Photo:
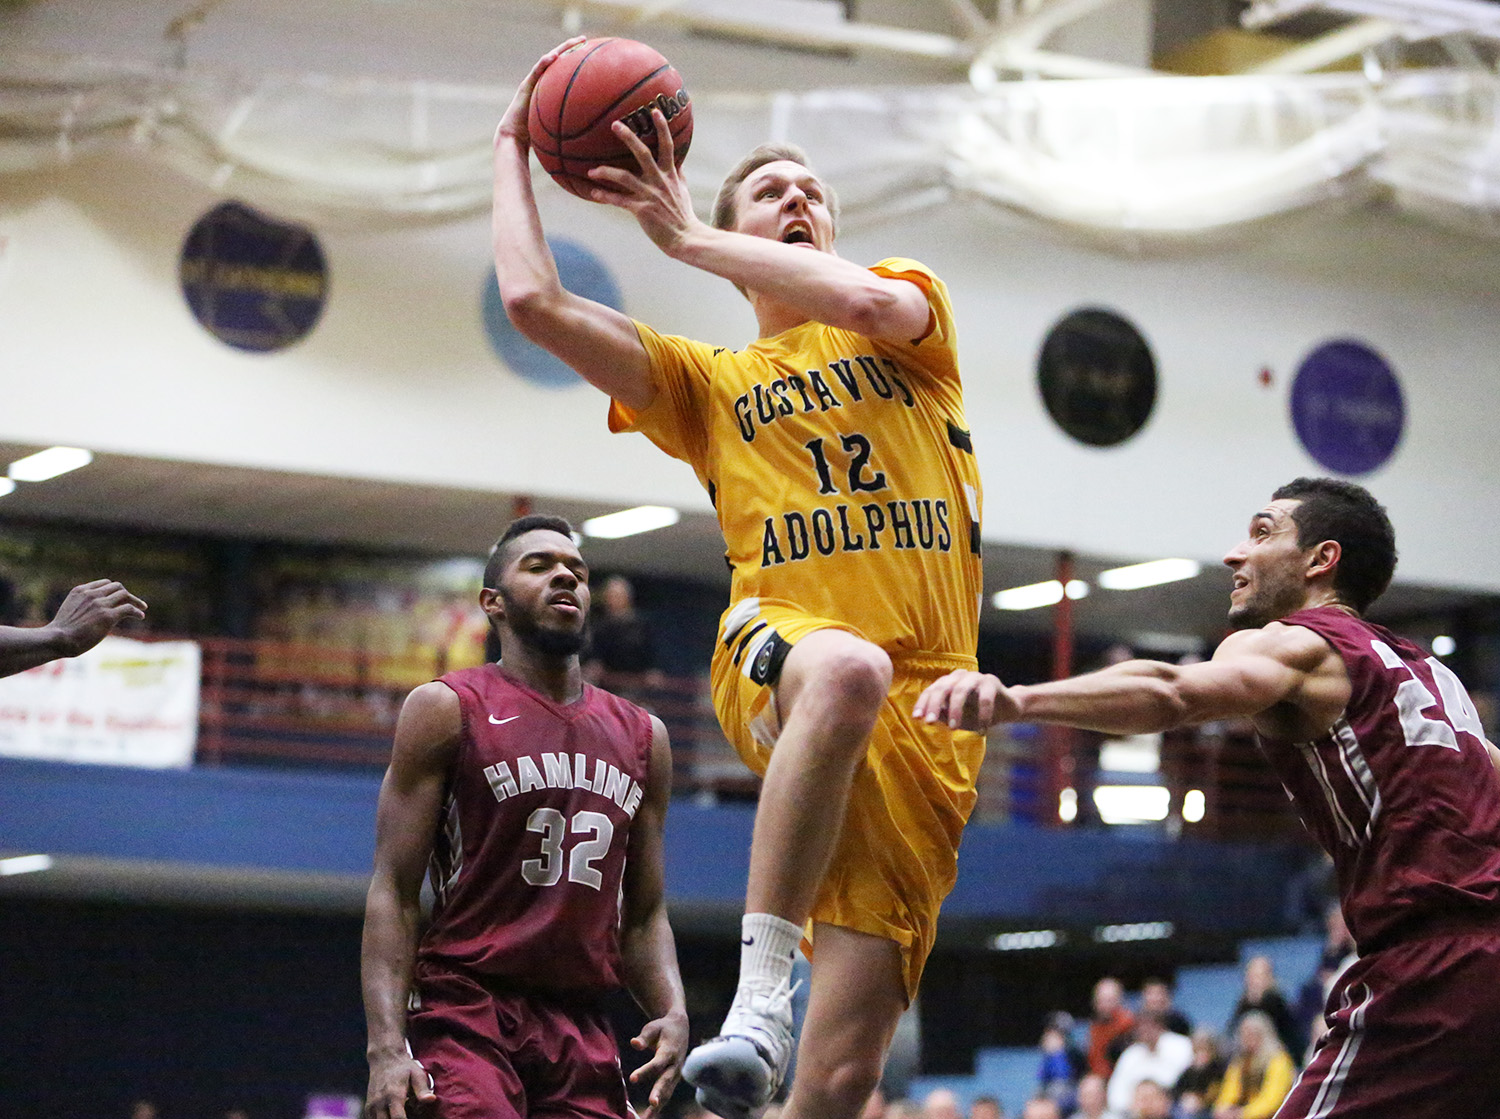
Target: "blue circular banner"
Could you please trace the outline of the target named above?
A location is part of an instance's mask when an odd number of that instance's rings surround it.
[[[582,379],[566,364],[519,333],[509,321],[499,295],[496,277],[492,271],[488,277],[482,299],[482,317],[491,347],[503,363],[523,379],[537,386],[552,389],[568,388],[582,383]],[[570,241],[549,239],[548,244],[553,254],[562,285],[570,292],[621,311],[623,306],[620,290],[606,266],[586,248]]]
[[[1348,475],[1366,474],[1387,463],[1397,447],[1404,429],[1404,397],[1394,371],[1380,354],[1359,340],[1343,339],[1320,344],[1301,362],[1292,387],[1290,407],[1293,423],[1301,444],[1314,459],[1329,470]]]
[[[304,337],[318,321],[326,299],[328,279],[323,253],[313,232],[304,226],[274,220],[238,202],[226,202],[210,211],[193,226],[182,249],[178,275],[186,301],[197,320],[220,341],[239,349],[263,353],[283,349]]]

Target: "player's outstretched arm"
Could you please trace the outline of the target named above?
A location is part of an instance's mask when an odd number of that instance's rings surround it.
[[[884,277],[828,252],[810,251],[767,238],[713,228],[695,215],[686,183],[676,162],[670,130],[660,110],[652,110],[657,137],[661,138],[656,156],[623,122],[614,124],[615,135],[635,154],[639,167],[638,173],[610,167],[593,168],[589,177],[614,189],[597,189],[590,198],[631,212],[651,240],[670,257],[732,281],[744,289],[763,293],[802,312],[808,319],[881,339],[910,341],[926,334],[931,313],[924,291],[912,282]]]
[[[914,709],[914,716],[929,722],[943,721],[955,728],[982,730],[999,722],[1039,722],[1060,724],[1112,734],[1151,733],[1208,720],[1254,716],[1283,701],[1293,699],[1332,653],[1325,643],[1302,628],[1273,625],[1265,629],[1241,631],[1225,639],[1210,662],[1181,666],[1146,660],[1129,661],[1093,673],[1039,685],[1006,687],[995,677],[973,672],[952,672],[925,689]]]
[[[637,411],[649,406],[655,395],[647,354],[630,319],[612,308],[570,293],[561,284],[554,259],[547,245],[532,189],[529,154],[528,116],[531,94],[539,77],[563,50],[581,40],[574,38],[545,53],[520,86],[498,127],[495,139],[492,231],[497,283],[507,314],[519,332],[563,361],[598,388]]]
[[[659,719],[652,717],[653,737],[646,793],[631,827],[625,884],[621,943],[624,978],[628,989],[650,1019],[631,1043],[637,1050],[653,1050],[652,1058],[629,1076],[632,1084],[651,1083],[647,1108],[640,1113],[640,1119],[652,1119],[670,1098],[677,1083],[687,1050],[688,1022],[674,939],[667,917],[664,896],[663,833],[671,786],[671,756],[666,729]]]
[[[36,628],[0,627],[0,676],[8,676],[59,658],[76,656],[92,648],[124,621],[144,617],[147,604],[116,581],[100,579],[71,588],[51,622]]]
[[[441,807],[444,788],[462,727],[458,698],[446,685],[431,682],[414,690],[403,706],[396,729],[391,762],[383,780],[378,800],[374,868],[367,899],[361,954],[361,973],[367,1024],[367,1056],[370,1072],[365,1113],[367,1119],[405,1119],[409,1102],[426,1102],[435,1098],[428,1074],[410,1052],[406,1037],[406,1007],[412,979],[420,913],[420,892]]]

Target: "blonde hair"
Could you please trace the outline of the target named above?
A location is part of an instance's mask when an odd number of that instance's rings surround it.
[[[773,162],[790,161],[812,171],[806,153],[796,145],[788,143],[765,143],[757,147],[744,157],[726,177],[720,187],[711,210],[710,225],[720,229],[731,229],[737,217],[735,195],[738,186],[759,168]],[[839,214],[838,198],[832,187],[823,183],[825,199],[836,233]]]
[[[1272,1019],[1263,1011],[1251,1010],[1242,1015],[1236,1029],[1249,1025],[1261,1034],[1261,1042],[1252,1053],[1241,1051],[1237,1057],[1241,1065],[1242,1084],[1247,1096],[1254,1093],[1248,1091],[1252,1083],[1258,1089],[1272,1060],[1279,1054],[1285,1053],[1285,1048],[1280,1039]]]

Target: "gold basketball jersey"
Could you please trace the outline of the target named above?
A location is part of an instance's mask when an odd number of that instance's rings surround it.
[[[715,505],[733,570],[733,602],[755,597],[784,599],[813,614],[847,622],[892,654],[924,652],[974,655],[982,580],[980,557],[981,486],[964,415],[950,300],[943,282],[917,261],[892,257],[873,267],[881,275],[917,283],[927,295],[931,313],[926,334],[909,342],[882,341],[815,322],[804,323],[735,352],[636,325],[650,359],[658,393],[650,408],[638,413],[614,401],[610,414],[611,431],[641,431],[662,449],[691,465]]]

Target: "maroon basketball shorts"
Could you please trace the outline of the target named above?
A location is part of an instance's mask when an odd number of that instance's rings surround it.
[[[1374,951],[1349,967],[1330,994],[1327,1032],[1275,1119],[1489,1119],[1500,1116],[1500,1063],[1495,1059],[1500,1039],[1500,930],[1434,935]]]
[[[628,1104],[615,1037],[606,1014],[599,1009],[531,995],[493,992],[470,978],[423,967],[419,969],[420,1007],[409,1012],[408,1031],[411,1047],[434,1081],[438,1105],[426,1114],[445,1119],[523,1119],[528,1116],[591,1119],[624,1119]]]

